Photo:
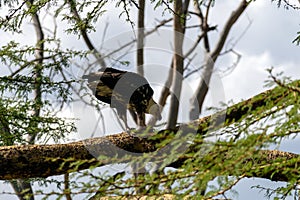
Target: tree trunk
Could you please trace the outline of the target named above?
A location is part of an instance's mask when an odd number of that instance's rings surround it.
[[[181,0],[177,0],[174,3],[174,54],[173,58],[174,60],[173,75],[172,90],[168,120],[167,125],[167,129],[175,129],[177,122],[179,108],[179,104],[182,84],[183,76],[183,57],[182,48],[184,37],[183,32],[182,9],[182,2]]]
[[[141,75],[142,76],[144,76],[144,38],[144,22],[145,12],[144,14],[145,8],[145,0],[139,0],[138,20],[138,24],[137,43],[137,73]]]

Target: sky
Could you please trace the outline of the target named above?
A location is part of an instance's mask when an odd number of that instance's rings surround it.
[[[216,64],[215,79],[213,79],[210,92],[205,105],[210,106],[210,105],[217,106],[221,101],[226,102],[237,102],[255,95],[265,90],[264,83],[268,78],[267,68],[274,67],[274,72],[279,72],[283,71],[285,76],[289,76],[293,79],[299,79],[300,75],[300,71],[298,64],[300,61],[300,51],[299,46],[291,42],[295,39],[300,28],[299,12],[292,9],[287,10],[282,7],[278,8],[275,3],[271,3],[271,0],[257,0],[250,5],[242,16],[234,26],[229,36],[229,41],[224,48],[229,49],[235,43],[234,50],[241,55],[241,59],[238,65],[229,74],[223,71],[232,64],[232,60],[236,59],[235,55],[229,54],[221,58]],[[147,67],[146,76],[150,83],[159,89],[164,82],[170,62],[172,36],[168,28],[162,30],[150,37],[146,39],[147,49],[147,55],[145,61]],[[119,18],[120,8],[116,9],[113,3],[108,7],[108,11],[101,19],[97,27],[97,32],[90,34],[91,40],[95,42],[96,46],[104,52],[109,51],[108,46],[112,48],[128,41],[134,38],[132,28],[128,23],[124,23],[125,19],[124,15]],[[285,183],[275,183],[264,179],[250,178],[244,179],[233,188],[239,194],[228,193],[228,197],[238,200],[265,199],[264,193],[250,187],[256,185],[263,185],[271,187],[276,187]],[[230,13],[228,10],[232,10],[236,7],[238,0],[233,0],[229,1],[217,1],[210,19],[212,24],[218,24],[218,30],[210,36],[212,39],[216,38],[222,29],[222,25]],[[97,125],[96,118],[99,116],[91,109],[74,104],[71,109],[65,112],[77,117],[78,115],[85,116],[86,121],[82,121],[78,122],[79,128],[83,126],[87,123],[91,123],[92,118]],[[146,15],[146,28],[150,30],[158,23],[154,19],[161,18],[161,10],[153,11],[151,5],[148,5],[148,9]],[[299,144],[299,139],[285,141],[279,146],[274,148],[296,153],[300,153]],[[68,36],[68,38],[64,39],[62,45],[75,49],[85,49],[84,43],[74,36]],[[188,98],[193,92],[199,79],[194,79],[184,83],[187,93],[183,95],[182,101],[184,105]],[[28,22],[24,35],[17,35],[12,38],[24,41],[23,37],[29,37],[32,33],[32,28]],[[187,50],[197,32],[188,31],[185,43]],[[108,132],[114,133],[119,131],[119,126],[117,123],[112,126],[106,126]],[[90,136],[82,134],[90,131],[84,129],[75,135],[75,139],[82,139]],[[134,60],[134,50],[128,52],[122,59]],[[180,114],[182,122],[186,120],[186,108],[181,108]],[[115,116],[108,108],[103,114],[111,119]],[[0,40],[0,45],[13,37],[5,35]],[[3,187],[7,191],[11,191],[11,188],[4,185],[0,181],[0,193]],[[196,66],[201,63],[200,59],[193,60],[192,65]],[[105,36],[103,36],[104,32],[105,23],[109,23]],[[74,76],[80,77],[81,71],[75,71]],[[45,24],[51,24],[51,20],[45,19]],[[0,199],[5,199],[8,197],[0,194]],[[163,113],[163,117],[167,118],[167,113]],[[203,50],[198,50],[200,57]],[[157,99],[159,95],[155,94],[154,98]],[[62,34],[62,28],[57,31]],[[128,69],[133,70],[132,64]],[[96,127],[90,126],[91,131]],[[163,17],[168,18],[168,13]],[[112,61],[111,64],[117,64]],[[153,73],[159,72],[158,75]],[[135,14],[131,11],[134,17]]]

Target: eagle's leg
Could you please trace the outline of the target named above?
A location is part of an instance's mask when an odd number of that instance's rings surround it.
[[[127,132],[131,130],[131,129],[128,124],[127,122],[127,118],[126,113],[125,114],[120,116],[125,125],[126,130]]]
[[[141,130],[142,130],[146,128],[145,119],[145,113],[143,112],[137,112],[137,121],[138,129]]]
[[[135,111],[132,107],[129,107],[128,109],[130,113],[136,124],[138,124],[138,119],[137,115]]]
[[[125,128],[127,133],[130,132],[131,129],[130,128],[127,122],[127,117],[126,108],[123,108],[125,109],[119,107],[118,109],[117,107],[117,112],[120,119],[124,122]]]

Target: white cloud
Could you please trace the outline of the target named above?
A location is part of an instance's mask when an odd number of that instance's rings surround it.
[[[266,70],[272,66],[272,61],[269,52],[265,52],[257,55],[250,55],[244,54],[240,63],[236,69],[229,75],[223,78],[222,83],[223,81],[225,91],[226,99],[229,100],[233,100],[236,102],[242,99],[246,99],[259,93],[267,89],[263,88],[264,82],[268,77],[268,74]]]

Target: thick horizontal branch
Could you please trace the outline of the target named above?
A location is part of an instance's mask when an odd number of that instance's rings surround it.
[[[254,177],[265,178],[274,181],[282,181],[287,182],[293,180],[297,177],[298,180],[300,176],[299,163],[300,165],[300,155],[294,154],[295,153],[286,152],[275,150],[262,150],[257,153],[256,158],[249,158],[245,164],[252,162],[252,169],[243,174],[246,177]]]
[[[101,138],[97,138],[66,144],[38,145],[25,145],[0,147],[0,179],[7,179],[5,180],[20,178],[45,177],[63,174],[69,171],[74,171],[87,168],[96,164],[100,166],[111,163],[112,162],[106,159],[102,161],[95,158],[99,156],[115,158],[118,157],[122,158],[124,151],[145,152],[153,151],[153,145],[152,145],[144,139],[137,137],[133,137],[126,133],[119,134],[108,136]],[[78,167],[71,164],[73,163],[81,161],[88,161]]]
[[[98,138],[65,144],[43,145],[34,145],[12,146],[0,147],[0,179],[5,179],[7,180],[19,178],[45,177],[62,174],[73,171],[77,171],[82,169],[86,169],[94,165],[101,166],[118,162],[129,162],[124,155],[128,155],[128,152],[141,153],[153,152],[157,150],[156,145],[160,144],[162,139],[141,138],[124,133]],[[205,134],[213,119],[218,128],[230,125],[232,123],[242,119],[253,111],[263,108],[271,102],[274,105],[281,100],[289,95],[291,91],[280,90],[280,86],[259,94],[252,98],[232,106],[225,110],[204,118],[191,122],[188,126],[192,125],[198,128],[198,134]],[[262,156],[255,161],[257,166],[261,163],[270,164],[281,156],[288,158],[296,158],[296,162],[291,162],[291,169],[297,165],[300,165],[300,160],[299,155],[288,153],[269,151],[262,151]],[[278,176],[271,174],[263,174],[263,169],[262,172],[256,172],[248,175],[267,178],[274,180],[288,180],[287,174],[280,174],[280,170],[277,170]],[[180,167],[186,159],[183,154],[178,160],[169,166]],[[296,81],[290,85],[299,87],[300,81]],[[168,131],[162,131],[157,134],[164,135]],[[226,120],[214,120],[220,118],[224,119],[225,116]],[[73,163],[81,163],[79,166]],[[249,162],[252,160],[249,157]]]
[[[0,171],[0,179],[9,180],[11,179],[22,178],[45,177],[63,174],[70,172],[88,168],[95,165],[100,166],[110,164],[114,159],[110,160],[105,159],[103,160],[95,158],[88,149],[97,149],[97,152],[115,159],[116,157],[122,158],[124,150],[117,149],[115,145],[119,145],[128,150],[134,149],[137,151],[151,151],[152,149],[151,145],[144,140],[139,138],[130,136],[126,133],[125,133],[103,138],[94,139],[86,143],[81,141],[68,144],[46,145],[31,145],[23,146],[1,147],[0,150],[1,154]],[[246,162],[253,162],[253,168],[256,168],[260,170],[254,170],[242,175],[246,177],[255,177],[266,178],[275,181],[289,181],[290,177],[300,176],[300,171],[296,170],[300,164],[300,156],[296,154],[274,150],[260,150],[256,159],[250,158]],[[292,170],[287,174],[287,167],[285,164],[285,169],[280,170],[278,166],[282,161],[289,162],[289,160],[293,160],[288,168]],[[83,160],[83,164],[79,167],[71,163],[79,162]],[[178,160],[185,160],[184,156]],[[90,145],[96,145],[93,147]],[[284,171],[286,173],[280,173]],[[269,170],[264,170],[265,168]]]
[[[294,91],[290,89],[284,90],[281,88],[284,86],[278,86],[274,88],[263,92],[249,99],[236,104],[224,110],[218,112],[214,114],[194,121],[189,124],[195,126],[193,127],[197,127],[197,132],[203,135],[210,129],[211,131],[212,126],[219,128],[225,127],[233,123],[243,119],[248,116],[255,111],[260,109],[261,111],[266,110],[272,108],[266,108],[267,105],[273,106],[277,104],[277,103],[281,101]],[[300,88],[300,81],[295,81],[290,84],[285,88],[294,87]],[[286,101],[284,106],[288,106],[288,102]]]

